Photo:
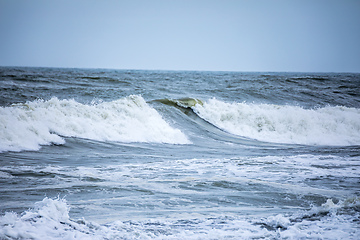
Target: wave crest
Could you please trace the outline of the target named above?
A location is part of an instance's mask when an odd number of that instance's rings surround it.
[[[60,100],[55,97],[47,101],[39,100],[22,104],[16,104],[10,107],[0,108],[0,151],[38,150],[41,145],[58,144],[64,144],[64,139],[60,136],[69,137],[76,137],[102,141],[135,142],[148,142],[178,144],[185,144],[190,143],[186,136],[179,130],[171,127],[161,116],[156,110],[149,106],[141,96],[132,95],[115,101],[88,105],[79,103],[74,100]]]
[[[201,118],[222,129],[233,134],[262,141],[280,143],[315,145],[360,145],[360,109],[343,107],[339,106],[314,109],[307,109],[297,106],[283,106],[268,104],[227,103],[213,98],[202,104],[197,104],[192,108]]]

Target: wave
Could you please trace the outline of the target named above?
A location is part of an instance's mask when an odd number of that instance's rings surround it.
[[[210,218],[178,219],[145,219],[125,221],[119,220],[103,225],[83,219],[76,221],[69,217],[70,208],[65,199],[54,199],[46,198],[36,203],[34,208],[24,212],[20,215],[9,211],[0,217],[0,239],[7,239],[133,239],[256,239],[260,238],[273,239],[358,239],[360,233],[357,224],[359,202],[359,198],[354,197],[341,201],[336,204],[330,199],[322,205],[303,212],[296,213],[288,216],[280,214],[263,218],[255,217],[237,217],[225,216]]]
[[[79,103],[74,100],[60,100],[55,97],[47,101],[39,100],[0,108],[0,151],[38,150],[41,145],[60,144],[66,143],[63,137],[76,137],[94,140],[103,141],[134,142],[167,143],[172,144],[186,144],[191,143],[181,131],[170,126],[155,109],[149,106],[141,96],[133,95],[114,101],[88,105]]]
[[[202,103],[190,106],[197,115],[215,126],[232,134],[261,141],[277,143],[313,145],[322,145],[339,146],[356,145],[360,145],[360,109],[339,106],[331,107],[331,106],[313,109],[305,109],[299,106],[284,106],[269,104],[228,103],[227,103],[214,98]]]
[[[203,105],[203,103],[201,100],[193,98],[191,98],[187,97],[189,98],[171,99],[162,99],[154,100],[154,101],[162,103],[166,105],[177,107],[185,108],[189,108],[193,107],[198,104]]]

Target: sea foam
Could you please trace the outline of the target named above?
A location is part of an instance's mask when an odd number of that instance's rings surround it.
[[[329,106],[321,108],[309,109],[305,109],[299,106],[294,106],[266,104],[228,103],[215,99],[211,99],[201,104],[197,104],[192,108],[200,117],[214,125],[230,133],[241,136],[268,142],[295,144],[316,145],[360,145],[360,109],[340,106]]]
[[[359,198],[347,199],[336,204],[330,199],[324,204],[319,207],[289,215],[278,215],[266,217],[257,217],[250,219],[243,216],[222,216],[210,218],[198,218],[178,220],[168,219],[144,219],[125,221],[121,220],[121,215],[119,220],[103,225],[83,219],[76,221],[69,217],[70,207],[64,199],[54,199],[46,198],[36,203],[34,208],[19,214],[8,212],[0,217],[0,239],[7,239],[100,239],[200,239],[326,239],[359,239],[359,229],[356,220],[360,215],[352,216],[345,213],[349,211],[355,211],[359,204]]]
[[[60,144],[66,143],[62,137],[76,137],[102,141],[135,142],[170,143],[171,144],[186,144],[191,143],[181,131],[170,126],[155,109],[149,106],[141,96],[132,95],[127,97],[110,102],[104,102],[96,104],[82,104],[73,100],[60,100],[55,97],[47,101],[41,100],[32,101],[25,104],[15,104],[9,107],[4,107],[0,108],[0,151],[38,150],[41,145]]]

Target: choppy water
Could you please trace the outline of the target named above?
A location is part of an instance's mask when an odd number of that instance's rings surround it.
[[[17,68],[1,67],[0,75],[0,239],[319,239],[360,239],[360,74],[332,73],[255,73],[71,69],[31,68]]]

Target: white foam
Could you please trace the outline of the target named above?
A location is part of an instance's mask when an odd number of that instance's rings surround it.
[[[8,212],[0,218],[0,239],[124,239],[359,239],[360,233],[356,220],[360,214],[350,215],[343,212],[348,207],[354,207],[354,201],[358,203],[360,199],[352,200],[352,206],[346,205],[342,201],[334,205],[330,199],[324,205],[313,209],[288,216],[280,214],[263,218],[247,216],[221,216],[210,218],[174,219],[147,219],[127,221],[119,220],[103,225],[84,220],[74,221],[69,216],[69,207],[64,199],[45,199],[35,204],[35,208],[20,214]]]
[[[359,216],[359,212],[355,210],[352,214],[346,214],[345,212],[351,208],[359,208],[360,204],[360,197],[350,197],[335,204],[332,199],[328,199],[325,203],[318,207],[314,207],[310,210],[295,214],[289,217],[291,224],[288,224],[284,230],[279,232],[280,237],[284,239],[360,239],[360,232],[358,226],[357,220]]]
[[[0,108],[0,151],[38,150],[41,145],[58,144],[64,144],[64,139],[60,136],[71,137],[76,137],[102,141],[137,142],[169,143],[172,144],[186,144],[191,143],[181,131],[170,126],[160,115],[156,110],[149,106],[141,96],[132,96],[134,95],[114,101],[88,105],[79,103],[74,100],[61,100],[54,98],[47,101],[40,100]]]
[[[183,196],[181,201],[203,196],[204,192],[197,190],[196,185],[203,185],[204,189],[211,191],[212,197],[222,198],[231,193],[229,188],[223,188],[218,192],[213,192],[209,186],[222,182],[227,182],[236,186],[246,186],[255,184],[271,191],[287,193],[302,196],[312,194],[338,198],[355,194],[359,179],[360,157],[351,157],[304,155],[291,156],[242,157],[226,159],[192,159],[157,161],[152,161],[144,163],[138,163],[132,162],[112,165],[90,166],[54,166],[50,165],[16,166],[0,166],[0,177],[7,178],[17,178],[24,173],[28,176],[26,180],[34,191],[42,191],[49,188],[65,189],[69,192],[75,191],[80,186],[86,186],[90,184],[106,191],[113,188],[130,189],[145,189],[150,192],[163,193],[169,195]],[[151,194],[146,198],[139,199],[137,195],[130,197],[133,203],[140,204],[147,202],[153,205],[154,199]],[[15,189],[10,186],[4,187],[3,191],[16,191],[20,192],[31,190],[28,188],[19,186]],[[45,175],[43,184],[38,186],[38,180],[35,176],[39,173]],[[164,207],[160,202],[156,202],[159,208]],[[192,187],[184,189],[184,184]],[[225,197],[226,202],[231,198]]]
[[[69,207],[64,199],[54,199],[45,198],[44,200],[35,204],[35,208],[25,212],[20,215],[10,212],[8,212],[0,218],[0,238],[3,239],[75,239],[89,239],[89,235],[86,231],[88,230],[83,226],[69,219]],[[90,239],[103,239],[95,236]]]
[[[297,144],[320,145],[360,145],[360,109],[343,107],[339,106],[313,109],[307,109],[297,106],[283,106],[268,104],[227,103],[214,99],[210,99],[202,105],[198,104],[193,107],[194,111],[202,118],[220,128],[233,134],[241,136],[268,142]]]

